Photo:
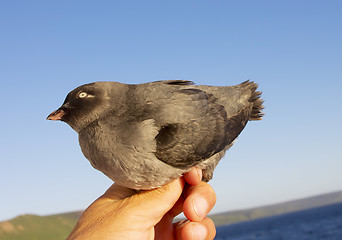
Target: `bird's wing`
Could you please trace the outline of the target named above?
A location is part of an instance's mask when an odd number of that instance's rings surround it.
[[[226,112],[223,106],[217,103],[217,99],[213,95],[201,90],[193,88],[188,88],[176,91],[161,104],[155,117],[160,127],[160,130],[156,137],[156,150],[155,155],[162,161],[170,165],[181,168],[186,168],[195,165],[222,150],[229,144],[227,136],[228,121]]]

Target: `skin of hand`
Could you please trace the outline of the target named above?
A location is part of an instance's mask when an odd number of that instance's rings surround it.
[[[193,168],[182,177],[160,188],[148,190],[137,191],[114,184],[100,197],[87,208],[72,231],[67,240],[96,240],[137,239],[148,240],[152,239],[165,240],[195,240],[214,239],[216,232],[214,224],[212,220],[205,216],[210,212],[216,201],[216,195],[212,187],[208,184],[201,181],[202,177],[202,171],[196,168]],[[173,223],[173,218],[183,211],[187,219],[181,222]]]

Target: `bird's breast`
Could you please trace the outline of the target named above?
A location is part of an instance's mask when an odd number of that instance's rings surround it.
[[[86,129],[85,129],[79,133],[79,144],[84,155],[90,162],[93,167],[102,172],[115,182],[124,186],[135,189],[149,189],[161,186],[173,179],[182,175],[185,169],[177,169],[157,159],[151,147],[147,147],[145,139],[141,141],[133,141],[129,143],[125,142],[125,138],[119,129],[111,128],[112,129],[107,129],[99,124]],[[137,131],[137,136],[130,136],[136,140],[140,137]],[[141,124],[146,126],[147,122]]]

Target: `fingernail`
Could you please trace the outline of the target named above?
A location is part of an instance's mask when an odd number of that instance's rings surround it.
[[[192,228],[194,239],[199,240],[205,240],[207,236],[207,230],[203,225],[199,224],[192,224]]]
[[[196,214],[197,214],[200,219],[202,219],[206,216],[207,212],[208,205],[206,200],[204,198],[198,197],[199,198],[195,198],[193,203],[194,205],[194,210]]]

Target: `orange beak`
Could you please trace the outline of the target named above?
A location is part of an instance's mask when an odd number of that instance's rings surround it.
[[[50,114],[46,119],[48,120],[52,120],[56,121],[57,120],[61,120],[65,113],[63,110],[59,109],[55,111]]]

